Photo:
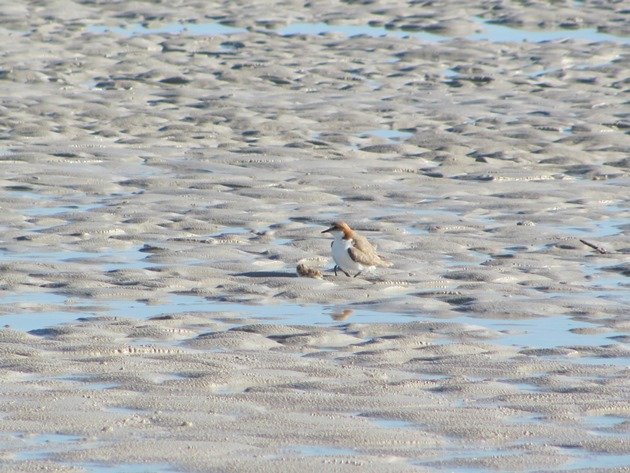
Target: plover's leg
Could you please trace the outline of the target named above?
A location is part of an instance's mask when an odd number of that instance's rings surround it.
[[[334,268],[334,272],[336,277],[337,275],[337,271],[339,267],[337,266],[339,265],[335,265]]]
[[[354,275],[354,279],[355,278],[360,275],[363,271],[362,270],[360,271]]]
[[[348,277],[350,277],[350,274],[346,271],[341,268],[338,268]]]

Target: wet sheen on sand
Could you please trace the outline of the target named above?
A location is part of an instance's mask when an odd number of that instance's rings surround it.
[[[0,473],[53,470],[97,472],[279,471],[566,472],[623,471],[628,466],[629,240],[627,103],[624,95],[628,31],[621,4],[606,8],[595,2],[551,2],[543,7],[511,1],[492,4],[371,2],[249,3],[118,3],[61,1],[54,4],[6,3],[0,7],[3,46],[0,205],[1,324]],[[355,278],[333,276],[329,240],[319,233],[340,218],[371,240],[393,265]],[[321,272],[322,279],[297,278],[298,262]]]

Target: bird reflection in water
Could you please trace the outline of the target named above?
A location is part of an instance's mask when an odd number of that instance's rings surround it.
[[[354,310],[346,308],[347,309],[338,309],[331,312],[330,315],[331,318],[336,321],[343,321],[347,319],[353,314]]]

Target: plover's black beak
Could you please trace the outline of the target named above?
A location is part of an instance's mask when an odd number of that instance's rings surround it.
[[[326,233],[331,231],[334,230],[334,227],[331,227],[321,232],[322,233]]]

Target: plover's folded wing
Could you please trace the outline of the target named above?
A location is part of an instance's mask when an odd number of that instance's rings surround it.
[[[348,248],[348,252],[352,260],[358,263],[368,266],[372,266],[378,263],[379,258],[376,252],[369,242],[363,237],[356,234],[352,240],[352,245]]]
[[[350,257],[354,262],[367,266],[373,266],[375,263],[373,258],[368,255],[364,252],[354,247],[351,247],[347,250]]]
[[[383,266],[387,267],[391,266],[391,263],[384,261],[376,252],[370,243],[363,237],[359,235],[355,235],[353,239],[352,246],[348,248],[348,252],[353,261],[368,266]]]

